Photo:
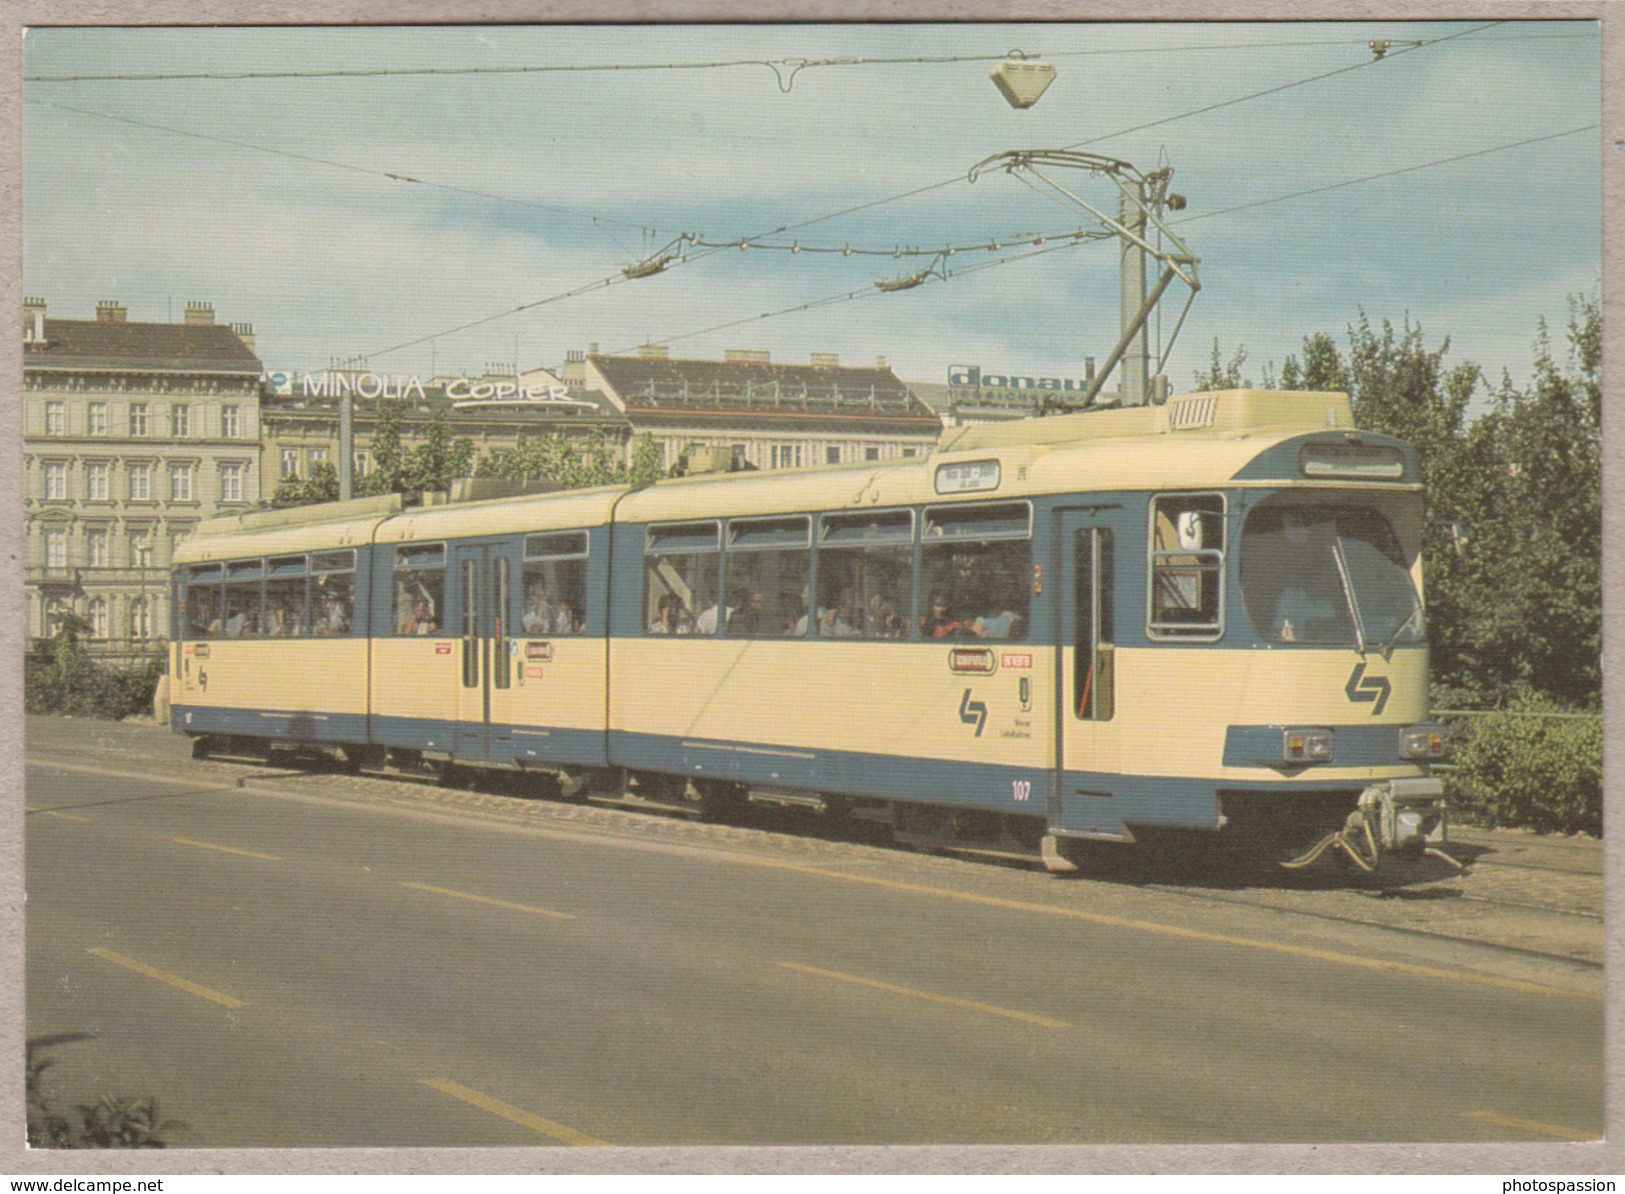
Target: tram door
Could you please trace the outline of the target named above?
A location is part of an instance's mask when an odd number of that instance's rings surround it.
[[[515,569],[510,547],[486,544],[454,547],[451,561],[456,595],[459,671],[457,756],[462,759],[512,759],[510,728],[504,724],[493,725],[491,714],[491,689],[505,689],[512,683],[512,670],[509,664]]]
[[[1120,766],[1112,750],[1111,731],[1116,691],[1113,583],[1116,563],[1113,531],[1094,510],[1069,510],[1056,512],[1056,539],[1060,579],[1056,651],[1056,772],[1050,795],[1050,825],[1111,837],[1121,834],[1121,824],[1110,787],[1104,777]]]

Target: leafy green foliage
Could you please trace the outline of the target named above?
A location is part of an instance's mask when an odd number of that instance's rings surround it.
[[[516,480],[549,480],[565,490],[603,485],[637,483],[656,479],[662,475],[660,447],[646,434],[635,443],[630,465],[624,462],[615,442],[596,429],[584,437],[550,434],[537,437],[520,436],[514,447],[494,450],[480,459],[476,475]]]
[[[118,720],[151,709],[154,690],[166,667],[165,650],[157,646],[152,657],[137,665],[117,667],[101,664],[88,655],[82,641],[88,626],[84,619],[66,613],[60,631],[50,639],[41,640],[25,658],[24,694],[26,712]]]
[[[89,1034],[78,1033],[26,1041],[25,1063],[26,1109],[26,1139],[31,1148],[167,1148],[163,1136],[186,1127],[181,1121],[163,1119],[156,1099],[150,1096],[134,1097],[101,1096],[96,1102],[75,1105],[70,1114],[60,1111],[44,1093],[44,1074],[55,1062],[43,1053],[46,1046],[86,1039]]]
[[[312,464],[310,478],[302,479],[297,476],[282,478],[272,496],[272,505],[276,507],[296,506],[338,500],[340,491],[338,471],[331,462],[320,461]]]
[[[1527,696],[1509,710],[1463,720],[1456,745],[1456,765],[1445,778],[1452,811],[1471,821],[1502,827],[1522,827],[1544,832],[1602,833],[1602,722],[1600,716],[1539,716],[1560,712],[1550,700]]]

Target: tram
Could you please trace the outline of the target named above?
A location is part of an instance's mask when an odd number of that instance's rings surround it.
[[[1428,770],[1444,754],[1443,728],[1429,720],[1420,545],[1424,503],[1416,453],[1401,441],[1356,429],[1345,394],[1238,390],[1177,396],[1162,404],[947,429],[928,457],[809,469],[693,475],[646,484],[478,501],[373,499],[212,519],[176,550],[170,671],[172,725],[204,753],[227,744],[331,749],[361,768],[395,755],[450,766],[521,768],[546,796],[631,789],[652,799],[699,799],[708,815],[731,815],[753,800],[783,800],[888,822],[899,836],[1035,851],[1055,872],[1077,868],[1085,841],[1129,842],[1172,834],[1240,838],[1303,860],[1328,847],[1369,868],[1382,853],[1435,851],[1447,834],[1441,784]]]

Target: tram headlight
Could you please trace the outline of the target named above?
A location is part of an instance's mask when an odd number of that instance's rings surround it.
[[[1299,764],[1329,762],[1333,757],[1333,732],[1327,728],[1294,727],[1284,729],[1282,737],[1282,758],[1284,762]]]
[[[1418,761],[1443,759],[1447,753],[1448,743],[1445,727],[1436,723],[1421,723],[1401,728],[1399,736],[1399,755],[1401,759]]]

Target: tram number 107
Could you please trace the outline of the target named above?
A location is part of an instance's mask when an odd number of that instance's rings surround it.
[[[1015,802],[1026,802],[1030,800],[1032,785],[1030,781],[1020,780],[1013,780],[1012,785],[1012,797]]]

